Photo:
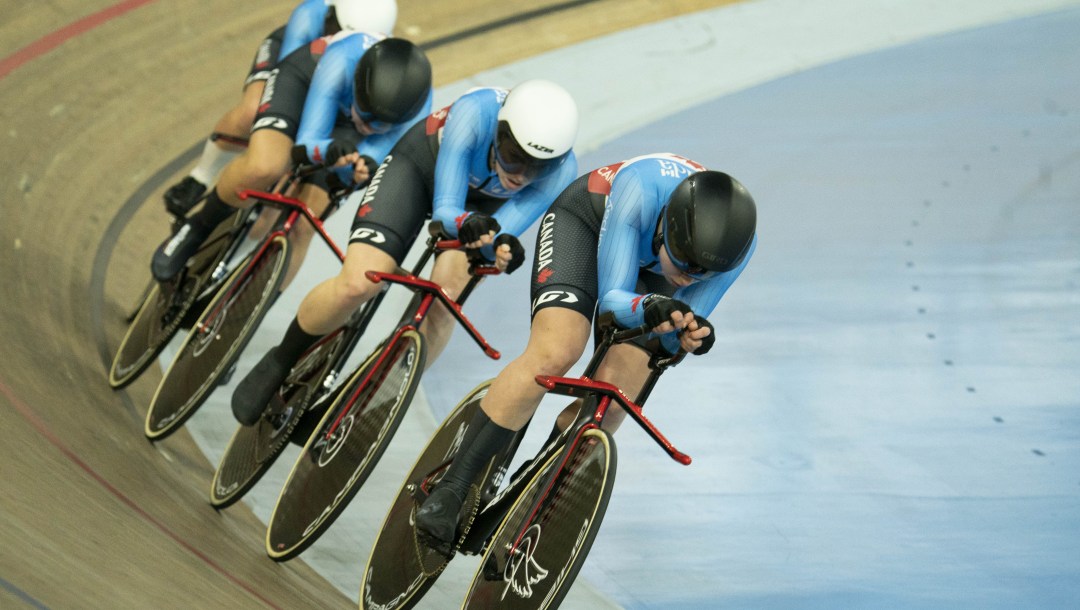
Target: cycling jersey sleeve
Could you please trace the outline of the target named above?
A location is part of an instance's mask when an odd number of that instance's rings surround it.
[[[756,249],[757,238],[755,237],[746,256],[737,268],[732,270],[692,284],[676,291],[673,297],[686,303],[696,315],[708,318],[726,292],[742,272]],[[661,335],[661,342],[663,346],[669,353],[674,354],[681,346],[676,332]]]
[[[465,202],[468,191],[469,163],[475,148],[479,145],[481,116],[479,105],[468,97],[462,97],[451,108],[444,127],[435,170],[433,209],[433,220],[440,221],[447,233],[456,239],[459,226],[458,220],[464,220],[465,210]]]
[[[320,60],[314,72],[303,110],[296,142],[306,148],[308,158],[317,161],[321,160],[331,141],[331,135],[339,110],[339,100],[346,98],[352,79],[348,69],[348,56],[344,48],[331,45]]]
[[[631,174],[621,178],[609,194],[597,252],[599,308],[601,313],[613,312],[620,327],[630,328],[644,324],[644,313],[641,304],[642,296],[635,292],[639,268],[638,254],[640,246],[642,217],[645,201],[645,193],[642,183],[636,175]]]
[[[543,213],[567,186],[573,181],[577,174],[577,159],[572,152],[556,172],[542,180],[527,186],[512,197],[494,213],[494,218],[499,222],[501,229],[500,233],[505,233],[520,237]]]
[[[324,25],[327,8],[324,0],[305,0],[294,9],[291,15],[284,34],[279,56],[276,60],[282,59],[293,51],[323,35]]]
[[[431,113],[433,94],[429,92],[426,102],[413,117],[397,125],[388,132],[380,134],[375,134],[366,137],[358,143],[357,150],[360,154],[368,156],[381,164],[397,142],[411,127]]]

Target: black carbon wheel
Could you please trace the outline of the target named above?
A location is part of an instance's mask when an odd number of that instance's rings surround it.
[[[230,369],[277,297],[288,265],[290,251],[288,239],[283,234],[273,237],[263,254],[250,265],[246,262],[240,265],[222,286],[195,323],[164,375],[151,402],[144,431],[149,439],[158,440],[174,432],[187,421],[218,385],[219,381]]]
[[[266,554],[278,561],[285,561],[301,553],[329,528],[359,490],[379,460],[397,429],[419,384],[426,350],[422,336],[414,330],[408,330],[386,344],[350,377],[300,454],[282,490],[268,527],[266,542]]]
[[[579,571],[598,532],[612,491],[616,467],[616,450],[610,434],[600,429],[589,429],[584,432],[565,460],[562,452],[551,457],[523,490],[489,543],[462,608],[544,609],[557,607],[568,591]]]

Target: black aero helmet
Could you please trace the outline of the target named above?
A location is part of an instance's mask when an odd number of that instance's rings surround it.
[[[413,116],[422,108],[430,92],[432,77],[431,65],[423,51],[410,41],[399,38],[386,38],[372,45],[364,54],[358,63],[354,77],[354,92],[357,109],[365,122],[378,121],[389,123],[400,123]]]
[[[673,192],[663,213],[663,238],[668,254],[676,266],[692,275],[710,272],[725,272],[736,268],[744,259],[754,238],[756,229],[756,205],[750,194],[740,182],[725,173],[707,170],[695,173],[683,180]]]

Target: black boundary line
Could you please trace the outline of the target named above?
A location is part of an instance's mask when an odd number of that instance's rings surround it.
[[[90,299],[89,307],[94,338],[105,370],[109,369],[112,359],[104,329],[103,319],[104,299],[104,287],[108,266],[117,240],[134,214],[160,185],[198,157],[205,141],[200,141],[161,168],[140,185],[136,190],[123,204],[106,229],[94,258],[89,285]],[[417,45],[426,51],[444,46],[515,24],[593,3],[600,0],[571,0],[522,13],[477,26]],[[117,392],[128,411],[139,419],[137,410],[127,392],[121,390]]]
[[[48,610],[48,606],[44,604],[27,593],[23,591],[8,581],[0,577],[0,590],[6,591],[13,596],[27,605],[38,610]]]
[[[487,23],[417,45],[422,49],[427,51],[486,33],[503,27],[530,20],[599,1],[600,0],[572,0],[562,3],[548,6]]]

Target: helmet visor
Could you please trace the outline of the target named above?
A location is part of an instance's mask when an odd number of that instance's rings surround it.
[[[530,182],[547,176],[559,167],[566,158],[566,154],[550,159],[541,159],[534,157],[526,152],[512,135],[509,125],[506,121],[499,121],[495,142],[495,152],[496,162],[506,173],[523,176]]]
[[[389,132],[396,124],[378,119],[375,114],[365,111],[361,109],[359,103],[354,102],[353,106],[353,110],[359,119],[373,132],[377,134],[381,134]]]
[[[669,258],[674,266],[682,272],[695,279],[706,279],[716,274],[717,272],[707,269],[694,262],[693,257],[691,253],[680,248],[678,244],[673,242],[668,239],[668,233],[665,229],[664,241],[664,245]]]

